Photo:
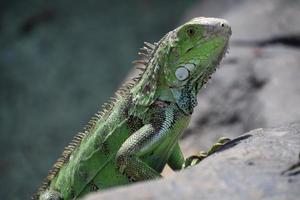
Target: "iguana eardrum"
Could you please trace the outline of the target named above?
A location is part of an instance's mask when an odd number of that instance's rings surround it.
[[[179,136],[189,123],[193,109],[197,104],[197,95],[200,89],[205,85],[223,57],[227,49],[227,45],[231,34],[231,29],[227,21],[221,19],[200,17],[193,19],[165,35],[159,42],[154,44],[146,43],[142,53],[146,58],[135,62],[145,65],[145,67],[139,77],[134,79],[116,92],[116,97],[112,98],[111,102],[105,105],[103,111],[96,114],[90,121],[83,132],[76,135],[73,140],[65,149],[61,157],[56,162],[36,194],[33,198],[42,200],[75,199],[81,197],[89,192],[103,189],[136,181],[158,178],[164,167],[167,163],[173,170],[178,170],[193,164],[195,160],[201,160],[201,155],[193,156],[188,159],[184,158],[178,143]]]

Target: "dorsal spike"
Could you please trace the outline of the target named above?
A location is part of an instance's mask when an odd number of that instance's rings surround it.
[[[104,103],[102,106],[103,109],[106,109],[108,107],[108,103]]]
[[[153,50],[148,48],[144,46],[145,47],[140,48],[141,53],[143,51],[147,53],[147,54],[151,54]]]
[[[141,70],[143,72],[144,72],[146,68],[139,66],[137,66],[136,69]]]
[[[155,42],[154,44],[152,44],[148,42],[144,42],[145,45],[153,50],[154,50],[156,46]]]
[[[149,58],[149,54],[147,53],[142,52],[138,52],[138,55],[145,56],[147,58]]]
[[[121,96],[120,92],[118,91],[116,91],[115,94],[119,99]]]
[[[145,60],[135,60],[131,62],[134,64],[139,64],[146,65],[147,63],[147,61]]]
[[[132,79],[135,83],[136,82],[140,80],[140,77],[136,77]]]

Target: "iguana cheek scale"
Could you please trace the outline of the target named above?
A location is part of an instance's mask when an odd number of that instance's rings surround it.
[[[83,132],[77,134],[54,165],[33,199],[48,200],[65,199],[63,200],[76,199],[90,192],[138,181],[159,178],[166,163],[174,170],[178,170],[196,163],[208,154],[201,154],[185,159],[178,144],[178,140],[182,132],[188,125],[194,108],[197,104],[197,94],[213,73],[226,51],[231,32],[230,27],[226,21],[222,19],[198,17],[193,19],[165,35],[159,42],[154,44],[146,43],[141,52],[146,57],[135,62],[145,66],[139,76],[119,89],[116,93],[116,97],[111,99],[110,103],[103,105],[103,111],[99,112],[91,119]]]

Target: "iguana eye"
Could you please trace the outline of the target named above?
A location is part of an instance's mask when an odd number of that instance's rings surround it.
[[[187,32],[188,36],[190,37],[194,36],[196,31],[195,30],[194,28],[188,28],[186,32]]]
[[[184,67],[181,67],[177,68],[177,69],[175,73],[177,79],[181,81],[186,80],[189,76],[189,71]]]

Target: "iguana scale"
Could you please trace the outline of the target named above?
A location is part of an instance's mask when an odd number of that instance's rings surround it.
[[[159,178],[166,163],[174,170],[179,170],[192,164],[191,160],[184,158],[178,143],[179,136],[189,123],[193,109],[197,104],[197,95],[199,91],[206,83],[225,54],[231,33],[231,29],[228,23],[223,19],[199,17],[193,19],[165,35],[159,42],[154,44],[146,43],[142,53],[147,57],[136,62],[146,66],[140,76],[124,86],[116,92],[116,97],[91,119],[83,132],[77,134],[54,165],[33,199],[48,200],[62,200],[76,199],[92,191],[100,190],[114,186],[127,184],[136,181]]]

